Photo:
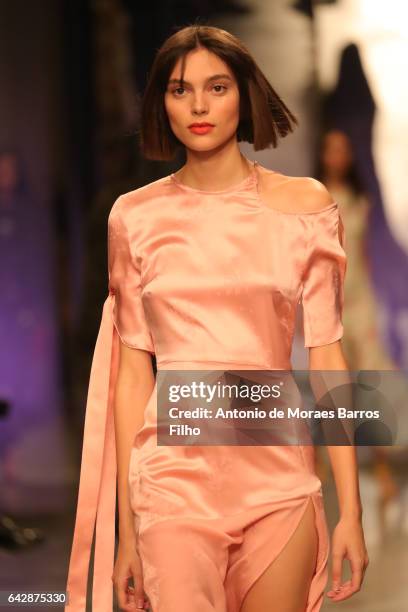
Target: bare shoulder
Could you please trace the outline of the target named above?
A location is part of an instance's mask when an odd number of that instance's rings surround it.
[[[262,173],[260,184],[261,196],[265,203],[271,208],[279,209],[283,212],[294,213],[305,213],[316,212],[325,208],[334,203],[333,197],[324,185],[319,181],[311,177],[297,177],[289,176],[276,172],[267,171]]]
[[[296,201],[298,202],[299,212],[314,212],[326,207],[333,203],[333,198],[327,188],[319,181],[311,177],[297,177],[293,180],[292,185],[293,195],[296,196]]]

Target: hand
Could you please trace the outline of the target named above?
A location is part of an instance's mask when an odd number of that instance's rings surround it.
[[[143,588],[143,579],[142,564],[135,543],[125,545],[119,543],[117,556],[112,577],[117,598],[120,610],[128,611],[141,610],[148,610],[150,605]],[[128,585],[129,578],[133,578],[134,587]]]
[[[344,518],[340,519],[333,533],[332,542],[332,590],[328,591],[327,595],[333,602],[337,601],[341,601],[350,597],[356,592],[360,590],[366,569],[369,563],[364,537],[361,520],[356,518]],[[343,558],[347,558],[350,563],[352,575],[352,579],[341,584]]]

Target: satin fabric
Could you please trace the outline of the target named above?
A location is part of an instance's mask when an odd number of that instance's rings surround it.
[[[266,205],[259,188],[259,174],[273,172],[254,162],[251,174],[232,189],[207,192],[184,185],[172,174],[122,196],[113,204],[108,223],[109,294],[105,302],[91,370],[86,412],[77,512],[68,574],[69,612],[86,610],[86,588],[93,533],[96,524],[92,607],[99,612],[111,612],[115,535],[116,469],[113,405],[120,342],[156,355],[157,369],[291,369],[290,357],[297,305],[303,301],[305,346],[317,346],[334,342],[342,337],[343,285],[346,265],[344,229],[336,201],[315,212],[285,212]],[[245,551],[249,560],[243,574],[235,569],[243,566],[238,557],[234,566],[225,566],[228,612],[238,612],[241,600],[254,581],[278,553],[302,517],[310,498],[314,504],[319,542],[318,562],[309,593],[307,612],[319,611],[327,576],[328,536],[322,499],[321,483],[314,471],[314,446],[205,446],[157,446],[157,383],[146,406],[144,424],[135,437],[129,468],[131,503],[144,556],[145,590],[150,593],[154,612],[165,611],[155,585],[157,559],[146,543],[169,518],[190,527],[195,522],[234,520],[244,529],[268,517],[272,536],[265,549],[258,538],[256,557]],[[292,521],[283,519],[290,508]],[[272,546],[277,528],[280,536]]]

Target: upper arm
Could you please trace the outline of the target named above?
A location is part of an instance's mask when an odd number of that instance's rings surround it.
[[[115,332],[120,342],[118,380],[120,389],[128,389],[141,385],[151,387],[154,381],[151,354],[155,353],[152,335],[146,317],[142,301],[140,263],[135,255],[133,245],[129,236],[134,234],[127,221],[123,216],[121,206],[123,201],[120,197],[116,202],[109,216],[108,225],[108,253],[109,291],[111,298],[112,316]]]
[[[108,220],[108,253],[109,291],[112,302],[112,316],[115,332],[119,340],[118,389],[128,390],[141,385],[146,386],[150,389],[154,383],[154,377],[151,354],[154,354],[153,340],[142,303],[140,266],[129,237],[134,234],[134,228],[129,226],[127,219],[123,215],[122,208],[124,201],[123,196],[115,202]]]
[[[315,214],[305,214],[302,218],[304,254],[302,280],[302,297],[305,347],[322,347],[336,342],[342,337],[343,333],[342,315],[344,302],[344,282],[347,265],[347,259],[345,249],[345,232],[337,205],[332,201],[327,202],[327,194],[318,188],[321,194],[319,201],[320,208],[308,211]]]
[[[140,261],[135,255],[133,243],[135,232],[135,228],[130,228],[128,220],[123,217],[120,197],[115,204],[109,216],[108,227],[108,252],[109,290],[112,300],[112,313],[115,329],[122,343],[131,348],[144,350],[154,354],[155,352],[153,338],[147,321],[142,299],[142,291]]]

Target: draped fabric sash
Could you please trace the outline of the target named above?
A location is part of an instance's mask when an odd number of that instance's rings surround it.
[[[98,612],[113,612],[113,589],[112,576],[114,564],[115,542],[116,475],[117,471],[113,407],[114,391],[118,367],[119,345],[119,338],[113,323],[112,311],[114,296],[110,293],[103,305],[102,317],[93,357],[87,397],[77,511],[66,587],[68,600],[65,610],[69,612],[86,612],[87,587],[91,550],[95,529],[95,538],[92,595],[92,609]]]

